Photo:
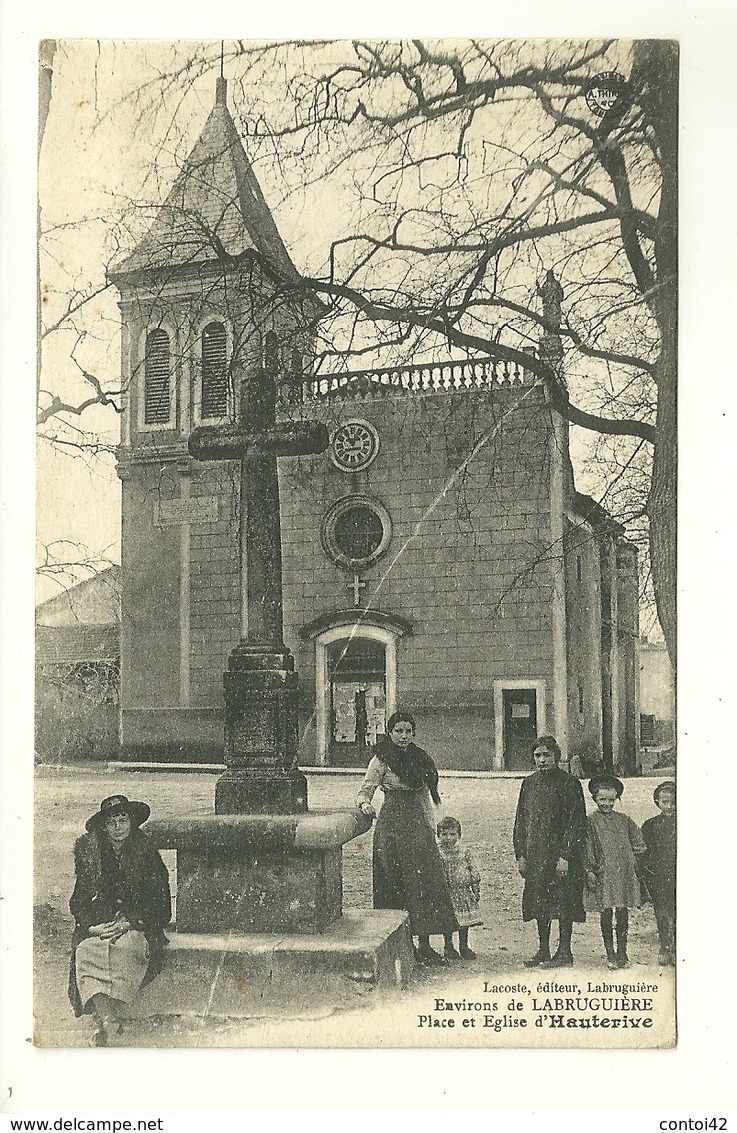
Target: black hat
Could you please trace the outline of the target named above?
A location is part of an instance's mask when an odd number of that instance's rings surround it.
[[[676,783],[672,780],[668,780],[660,783],[655,789],[653,793],[653,800],[657,805],[660,794],[664,791],[669,791],[676,795]]]
[[[135,801],[129,801],[126,796],[118,794],[104,799],[100,805],[100,809],[88,819],[85,825],[88,831],[94,831],[100,828],[108,817],[120,814],[126,814],[130,816],[132,827],[139,828],[150,816],[150,808],[146,803]]]
[[[621,799],[624,789],[624,784],[616,776],[604,774],[596,776],[591,778],[588,784],[588,789],[593,799],[600,788],[605,787],[613,789],[617,792],[617,797]]]

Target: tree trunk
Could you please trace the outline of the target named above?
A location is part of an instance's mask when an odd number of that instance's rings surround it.
[[[676,497],[677,475],[676,366],[674,329],[672,348],[664,345],[659,366],[661,377],[659,388],[657,417],[658,439],[653,456],[652,480],[648,508],[651,566],[656,607],[670,658],[675,673],[677,657],[676,607],[677,603],[677,501]]]
[[[632,80],[640,89],[640,96],[659,148],[662,182],[655,251],[657,270],[657,283],[653,306],[661,336],[661,351],[656,370],[657,393],[656,442],[654,449],[652,479],[648,508],[652,576],[657,610],[674,672],[677,661],[676,607],[677,603],[677,435],[678,225],[678,45],[674,42],[657,40],[640,42],[635,50]]]

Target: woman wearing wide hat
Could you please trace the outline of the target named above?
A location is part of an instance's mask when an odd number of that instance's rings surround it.
[[[163,948],[168,942],[163,931],[171,918],[171,900],[167,870],[156,848],[140,827],[151,815],[148,805],[117,794],[103,800],[99,809],[85,822],[87,833],[76,840],[74,851],[76,880],[69,907],[75,919],[68,994],[76,1015],[94,1014],[96,1025],[92,1045],[107,1046],[109,1034],[117,1032],[124,1007],[134,999],[141,987],[160,970]]]

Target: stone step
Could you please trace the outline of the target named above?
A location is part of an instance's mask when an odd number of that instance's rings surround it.
[[[406,913],[396,910],[368,910],[344,915],[325,931],[314,935],[260,934],[228,935],[171,933],[164,969],[141,993],[130,1016],[139,1019],[172,1016],[197,1016],[201,1018],[260,1018],[278,1015],[294,1017],[317,1008],[347,1008],[387,990],[395,993],[411,983],[415,964]]]

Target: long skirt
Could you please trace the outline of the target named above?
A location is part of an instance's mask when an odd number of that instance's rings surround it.
[[[444,935],[458,931],[458,926],[435,838],[423,805],[421,791],[393,791],[387,793],[376,823],[373,845],[373,875],[374,907],[405,910],[409,913],[410,931],[415,936]]]
[[[86,937],[77,945],[75,957],[77,987],[83,1009],[89,1010],[88,1005],[94,995],[101,993],[127,1004],[134,999],[141,987],[149,962],[149,945],[143,933],[131,929],[114,942],[96,937]]]
[[[528,858],[528,873],[525,883],[522,900],[523,921],[529,921],[535,919],[558,920],[568,920],[580,923],[585,922],[586,916],[583,901],[583,881],[582,872],[578,863],[573,862],[569,863],[569,873],[566,878],[558,879],[555,875],[555,862],[530,862]]]

